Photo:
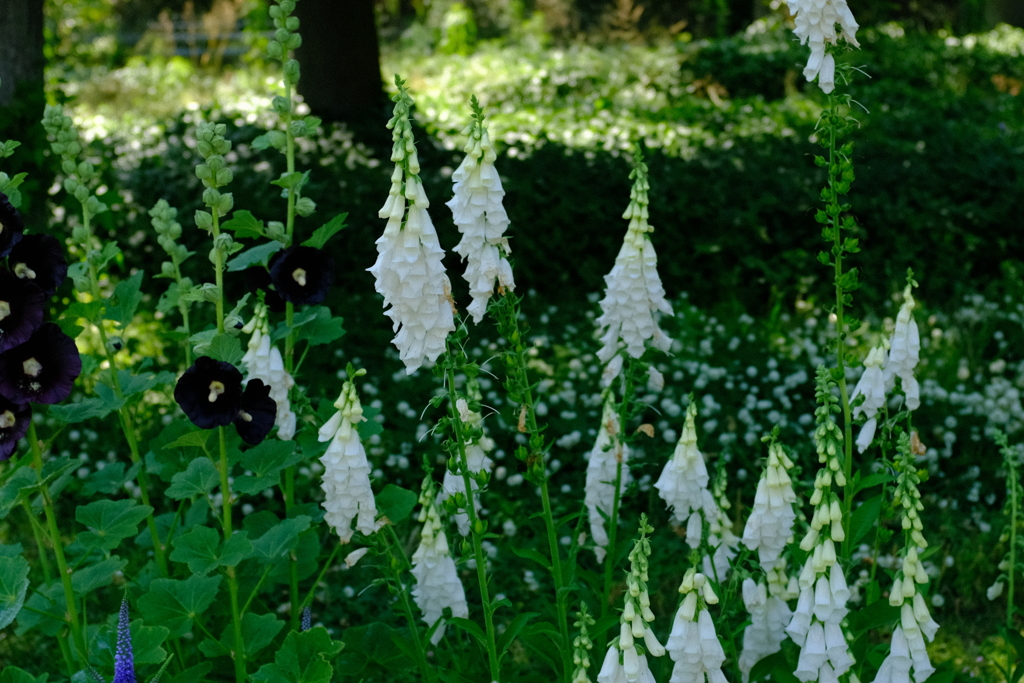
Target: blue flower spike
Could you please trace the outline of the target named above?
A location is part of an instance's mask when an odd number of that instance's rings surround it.
[[[301,616],[301,631],[306,631],[310,630],[311,626],[311,609],[308,605],[303,608]]]
[[[133,654],[129,622],[129,606],[126,594],[120,608],[117,633],[117,642],[115,654],[115,663],[113,683],[137,683],[134,669]]]

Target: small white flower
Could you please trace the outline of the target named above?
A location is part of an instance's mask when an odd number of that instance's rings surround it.
[[[845,0],[786,0],[795,22],[794,33],[800,38],[801,44],[810,44],[811,54],[803,73],[807,81],[813,81],[815,77],[819,76],[819,85],[826,94],[831,93],[834,88],[834,79],[835,65],[833,56],[826,53],[826,44],[837,45],[838,37],[835,27],[839,23],[843,39],[854,46],[859,46],[856,37],[857,24]]]
[[[369,549],[368,547],[363,547],[350,553],[344,558],[343,563],[346,569],[351,569],[366,555]]]
[[[338,399],[334,404],[338,411],[319,431],[318,440],[331,442],[320,460],[324,467],[322,478],[322,487],[325,493],[324,507],[326,511],[325,519],[336,531],[344,542],[348,543],[354,532],[351,524],[356,521],[356,529],[367,535],[374,533],[380,527],[375,520],[377,512],[370,482],[370,469],[356,425],[364,419],[361,405],[352,380],[347,380]]]
[[[703,456],[697,448],[697,436],[695,422],[697,411],[695,403],[691,402],[687,410],[683,429],[672,458],[668,461],[655,485],[661,497],[672,511],[672,520],[681,525],[687,525],[686,543],[692,548],[698,548],[702,533],[702,519],[710,520],[716,511],[713,497],[708,489],[709,477]]]
[[[871,350],[864,362],[865,370],[853,391],[850,397],[851,404],[858,396],[864,395],[864,401],[853,409],[853,417],[857,418],[862,414],[868,418],[861,429],[856,442],[859,452],[863,453],[873,440],[877,424],[876,414],[885,405],[886,395],[886,384],[882,367],[886,364],[887,354],[884,346],[878,346]]]
[[[473,301],[467,309],[477,324],[481,321],[495,286],[512,291],[515,286],[511,267],[507,259],[510,249],[504,233],[510,222],[501,202],[504,195],[499,174],[494,165],[496,154],[487,131],[482,122],[483,116],[478,114],[466,132],[469,137],[463,161],[453,175],[455,196],[446,204],[452,209],[455,224],[463,236],[455,251],[468,261],[464,277],[469,284]]]
[[[779,556],[792,536],[796,513],[793,507],[796,497],[788,472],[794,465],[785,453],[781,445],[773,441],[770,445],[768,460],[757,487],[753,509],[744,528],[743,541],[747,548],[758,551],[760,565],[767,570],[773,568],[779,560]]]
[[[710,583],[705,576],[691,568],[686,573],[679,591],[685,598],[676,614],[666,648],[675,663],[669,683],[703,683],[705,674],[712,683],[725,682],[721,667],[725,660],[725,654],[717,635],[710,613],[697,599],[698,593],[704,592],[706,604],[717,604],[717,596],[709,600]]]
[[[610,395],[605,400],[602,416],[602,420],[594,446],[590,453],[585,486],[585,502],[587,506],[591,532],[595,545],[595,554],[599,562],[603,561],[609,540],[605,525],[605,516],[611,517],[615,491],[615,483],[620,463],[622,464],[620,494],[625,490],[631,478],[627,463],[629,455],[628,449],[619,440],[619,419],[612,399]],[[617,520],[611,520],[612,524],[617,524]]]
[[[253,318],[242,330],[251,333],[246,352],[242,359],[242,365],[246,368],[247,376],[246,380],[259,379],[270,387],[270,396],[278,406],[275,423],[278,427],[277,437],[282,440],[292,440],[296,430],[296,414],[290,409],[289,392],[295,383],[293,378],[285,369],[282,357],[278,348],[272,345],[267,317],[266,305],[258,304]]]
[[[667,352],[673,341],[661,331],[654,314],[658,312],[673,316],[672,306],[667,302],[657,269],[657,257],[649,235],[654,229],[648,223],[648,192],[647,165],[638,159],[631,176],[634,180],[630,203],[623,216],[630,221],[624,241],[611,272],[605,276],[606,286],[605,296],[600,303],[602,314],[597,321],[602,346],[597,355],[602,362],[607,363],[617,355],[622,343],[630,357],[640,358],[648,341],[656,348]],[[617,368],[608,383],[619,373]]]
[[[468,618],[468,608],[464,587],[458,575],[455,563],[450,553],[447,539],[436,504],[433,482],[428,477],[425,481],[420,499],[422,507],[417,520],[423,524],[420,543],[412,558],[412,573],[417,583],[411,592],[417,605],[423,613],[423,619],[429,628],[442,619],[445,608],[450,608],[454,617]],[[446,625],[442,620],[431,638],[431,642],[436,645],[444,635]]]
[[[1003,580],[998,580],[987,589],[986,594],[987,598],[991,601],[995,600],[1003,594],[1005,586]]]
[[[886,391],[891,390],[894,386],[896,377],[900,378],[903,391],[906,397],[906,406],[911,410],[916,410],[920,404],[920,392],[919,385],[913,373],[919,360],[920,342],[918,327],[913,317],[913,310],[916,304],[911,292],[911,285],[907,284],[904,293],[904,302],[898,314],[895,329],[891,340],[888,359],[883,369]]]
[[[785,601],[776,595],[769,596],[765,584],[756,584],[750,577],[743,582],[743,599],[752,621],[744,630],[742,650],[739,661],[744,683],[748,682],[750,673],[755,664],[765,657],[779,651],[786,636],[785,629],[791,618],[791,613]]]

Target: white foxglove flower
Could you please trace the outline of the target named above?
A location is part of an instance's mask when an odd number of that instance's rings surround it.
[[[873,440],[877,425],[877,413],[885,405],[886,395],[886,383],[882,368],[887,362],[887,353],[884,346],[877,346],[870,351],[864,362],[865,370],[849,398],[851,403],[859,396],[864,395],[864,401],[853,409],[853,417],[857,418],[862,414],[869,418],[861,428],[856,442],[859,452],[863,453]]]
[[[1004,582],[1000,579],[995,582],[987,589],[986,594],[988,600],[993,601],[1000,597],[1003,594],[1005,586]]]
[[[660,496],[672,511],[672,519],[681,526],[687,525],[686,543],[692,548],[697,548],[701,542],[703,520],[710,520],[716,513],[715,502],[708,488],[709,476],[703,456],[697,447],[697,436],[695,422],[697,411],[695,402],[691,402],[687,409],[684,425],[673,456],[666,464],[655,486]]]
[[[514,290],[515,285],[511,267],[507,259],[510,252],[508,241],[504,234],[510,222],[502,203],[504,192],[499,175],[494,165],[496,155],[479,109],[475,107],[474,120],[466,131],[469,137],[463,161],[453,174],[454,196],[447,204],[452,210],[455,223],[463,237],[455,251],[468,261],[465,276],[473,301],[467,309],[477,324],[481,321],[496,285],[501,290]]]
[[[660,330],[655,315],[656,311],[673,316],[672,306],[667,302],[657,269],[657,257],[650,237],[653,227],[648,224],[648,193],[649,187],[646,164],[638,158],[630,177],[635,180],[631,190],[631,200],[623,216],[630,221],[624,241],[611,272],[605,276],[606,286],[605,296],[600,303],[602,314],[597,320],[602,346],[597,355],[602,362],[609,363],[624,345],[625,350],[632,358],[640,358],[648,341],[655,347],[663,351],[668,351],[673,341]],[[618,372],[617,368],[613,375],[602,380],[607,386]]]
[[[743,543],[749,549],[758,552],[759,562],[766,571],[775,567],[783,550],[792,537],[796,513],[793,507],[796,497],[788,472],[794,465],[785,453],[781,445],[775,442],[774,437],[769,446],[768,462],[758,483],[753,509],[747,521],[743,534]]]
[[[369,271],[375,276],[375,290],[384,297],[385,313],[393,320],[393,329],[397,334],[393,341],[410,375],[426,361],[433,362],[444,351],[447,334],[455,329],[450,281],[445,273],[442,261],[444,254],[427,210],[429,204],[419,176],[420,169],[409,121],[409,111],[412,101],[403,85],[399,83],[399,94],[396,98],[395,114],[387,126],[394,129],[392,160],[396,162],[389,198],[378,214],[388,220],[383,235],[376,241],[378,258]]]
[[[718,637],[707,605],[718,604],[718,599],[707,577],[691,568],[685,573],[680,589],[684,599],[676,614],[666,649],[675,663],[669,683],[703,683],[706,674],[709,683],[727,683],[721,668],[725,660],[725,654]],[[703,603],[697,598],[700,594],[704,597]]]
[[[911,285],[907,284],[904,293],[904,302],[900,309],[891,341],[888,359],[883,369],[886,390],[892,390],[897,376],[901,379],[901,385],[906,398],[906,407],[912,411],[920,406],[920,392],[919,385],[913,373],[919,360],[920,342],[918,327],[913,317],[913,310],[916,304],[911,292]]]
[[[412,558],[412,573],[416,581],[412,596],[423,614],[424,621],[429,628],[443,618],[444,608],[450,608],[453,617],[468,618],[468,606],[463,585],[458,575],[455,563],[450,552],[447,539],[437,506],[433,481],[428,477],[424,482],[420,500],[422,507],[417,520],[422,524],[420,544]],[[442,621],[431,637],[431,641],[435,646],[444,635],[446,624]]]
[[[874,683],[911,683],[910,671],[913,664],[910,654],[907,639],[901,627],[897,626],[893,634],[890,646],[890,653],[883,661],[874,679]],[[917,682],[923,683],[923,678]]]
[[[466,454],[469,470],[473,476],[483,470],[490,470],[493,466],[493,461],[485,454],[494,448],[494,441],[485,435],[478,441],[472,441],[466,444]],[[460,492],[465,493],[465,480],[461,474],[456,474],[446,469],[441,490],[437,499],[439,504],[443,504],[448,497]],[[460,418],[467,424],[483,430],[483,419],[481,414],[468,409],[468,405],[464,399],[459,399]],[[467,512],[460,512],[455,515],[457,527],[461,536],[468,536],[471,529]],[[470,382],[469,388],[470,398],[478,402],[481,398],[478,384],[475,380]],[[480,496],[474,496],[474,506],[478,516],[481,510]],[[471,485],[474,492],[478,490],[478,485],[471,475]]]
[[[702,560],[702,566],[706,575],[712,577],[719,582],[724,582],[731,566],[731,561],[737,556],[737,550],[740,540],[734,533],[732,529],[732,521],[727,512],[731,505],[726,495],[726,479],[724,470],[720,470],[715,482],[713,496],[715,503],[713,511],[708,520],[708,546],[714,550],[710,557],[706,555]]]
[[[336,531],[346,544],[354,533],[352,526],[355,520],[357,530],[368,535],[373,533],[380,527],[376,520],[377,512],[370,482],[370,468],[356,425],[365,419],[353,380],[349,379],[345,382],[341,393],[334,405],[339,411],[319,429],[318,438],[321,442],[330,441],[328,448],[320,460],[324,467],[322,478],[322,487],[325,493],[324,507],[326,511],[325,519]]]
[[[598,683],[655,683],[645,655],[637,651],[637,642],[642,640],[644,651],[654,657],[664,656],[666,650],[654,634],[650,625],[656,618],[650,608],[650,598],[647,585],[651,547],[647,535],[655,530],[647,522],[646,515],[641,515],[640,526],[640,536],[629,555],[631,566],[627,579],[627,589],[624,594],[624,608],[620,621],[620,631],[618,637],[612,640],[601,670],[598,675]]]
[[[251,333],[247,351],[241,360],[247,371],[247,380],[258,379],[270,387],[270,397],[278,404],[275,423],[278,427],[277,437],[282,440],[292,440],[296,430],[296,414],[290,409],[289,392],[295,383],[291,375],[286,371],[280,351],[276,346],[272,345],[267,317],[267,306],[258,303],[253,319],[243,328],[244,332]]]
[[[765,657],[779,651],[786,636],[785,629],[791,619],[791,611],[783,598],[775,595],[769,595],[765,583],[756,584],[752,578],[746,578],[742,587],[743,600],[751,618],[751,623],[744,630],[742,651],[739,660],[739,666],[745,683],[749,680],[750,672],[756,663]]]
[[[601,422],[594,447],[590,452],[585,487],[585,499],[592,536],[595,544],[594,552],[599,562],[603,561],[609,540],[605,525],[605,517],[611,518],[615,491],[615,484],[621,466],[621,483],[619,491],[620,496],[631,480],[628,464],[629,450],[619,439],[620,429],[619,418],[610,394],[605,399]],[[612,518],[611,523],[616,525],[618,520]]]
[[[859,46],[856,37],[857,24],[845,0],[786,0],[790,11],[794,16],[795,27],[794,32],[803,44],[810,44],[811,54],[803,73],[808,82],[813,81],[816,75],[819,79],[819,85],[826,94],[831,93],[834,88],[835,63],[832,54],[826,54],[826,44],[836,45],[838,41],[836,23],[840,25],[841,34],[845,41],[855,46]]]

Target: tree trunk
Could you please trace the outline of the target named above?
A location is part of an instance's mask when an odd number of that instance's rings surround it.
[[[14,104],[16,91],[28,93],[42,93],[44,80],[43,25],[43,0],[0,0],[0,108]]]
[[[303,67],[298,89],[314,114],[327,120],[359,124],[379,121],[382,116],[386,116],[380,67],[379,49],[373,0],[302,0],[297,4],[295,14],[300,18],[303,43],[296,55]]]

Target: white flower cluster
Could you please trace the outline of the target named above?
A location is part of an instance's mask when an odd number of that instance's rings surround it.
[[[749,577],[744,580],[742,587],[744,602],[752,622],[744,629],[742,650],[738,663],[745,683],[749,680],[750,673],[756,663],[781,649],[781,644],[786,636],[785,629],[793,615],[786,602],[790,595],[784,583],[777,595],[778,587],[770,581],[768,586],[764,583],[756,583]]]
[[[356,520],[356,529],[367,535],[375,532],[379,527],[375,520],[377,511],[370,483],[370,468],[356,425],[365,419],[352,378],[344,383],[340,396],[334,405],[339,410],[318,431],[318,438],[320,442],[331,441],[321,460],[324,467],[322,478],[322,487],[325,493],[324,507],[326,511],[325,520],[337,531],[342,541],[347,543],[353,535],[352,522]]]
[[[654,347],[667,352],[673,341],[660,330],[654,315],[658,311],[673,316],[673,309],[665,298],[665,293],[657,269],[657,257],[649,235],[654,229],[648,223],[648,193],[649,187],[646,164],[638,158],[630,176],[634,181],[631,191],[629,204],[623,217],[630,221],[624,241],[611,272],[605,276],[606,286],[605,296],[600,303],[602,314],[597,320],[602,346],[597,355],[602,362],[610,364],[602,379],[606,386],[617,376],[621,368],[620,340],[624,343],[626,352],[633,358],[641,358],[648,340]]]
[[[796,610],[786,631],[801,648],[797,669],[793,674],[802,681],[818,681],[822,683],[834,683],[854,664],[841,623],[849,611],[846,606],[850,593],[842,568],[837,562],[835,544],[846,539],[842,524],[842,509],[837,495],[830,490],[833,481],[841,488],[846,480],[838,456],[843,452],[842,433],[831,415],[840,409],[832,392],[834,385],[827,370],[819,366],[816,397],[821,406],[816,410],[818,426],[815,432],[816,447],[822,467],[816,475],[815,486],[810,502],[814,509],[808,532],[799,546],[809,554],[798,580],[800,591]]]
[[[247,371],[247,380],[259,379],[270,387],[270,396],[277,405],[277,413],[275,423],[278,427],[277,437],[282,440],[292,440],[296,430],[296,414],[290,409],[289,392],[295,383],[291,375],[286,371],[280,351],[271,341],[266,305],[258,304],[253,318],[243,327],[243,332],[251,333],[247,351],[241,360]]]
[[[478,441],[468,442],[465,447],[468,466],[472,476],[483,470],[490,470],[493,466],[493,461],[485,454],[494,448],[494,441],[485,435]],[[441,491],[438,495],[438,504],[443,504],[447,498],[457,493],[466,493],[465,480],[461,474],[456,474],[446,469]],[[458,410],[464,422],[483,431],[483,419],[480,413],[469,410],[467,400],[460,398],[458,402]],[[458,512],[454,517],[461,536],[468,536],[471,529],[467,512]],[[479,401],[481,397],[478,383],[474,380],[469,383],[468,392],[472,400]],[[477,513],[481,510],[480,496],[474,496],[474,506]],[[478,490],[478,485],[471,475],[471,485],[474,492]]]
[[[641,534],[629,556],[631,568],[627,578],[627,588],[624,595],[625,605],[620,621],[620,634],[610,645],[597,679],[599,683],[656,683],[647,661],[646,654],[657,657],[663,656],[666,651],[649,626],[656,618],[650,608],[650,598],[647,587],[649,562],[651,550],[647,535],[655,530],[647,524],[646,516],[642,514],[640,524]],[[637,650],[638,641],[642,641],[646,653]]]
[[[585,485],[585,504],[587,505],[590,527],[595,546],[594,551],[598,561],[603,563],[609,539],[605,526],[605,517],[611,518],[615,491],[615,482],[619,474],[621,463],[621,484],[619,488],[620,496],[631,480],[628,464],[629,450],[619,439],[620,426],[614,403],[610,394],[605,399],[601,423],[594,446],[590,452]],[[618,524],[618,519],[611,519],[611,524]]]
[[[772,440],[769,446],[768,462],[763,471],[756,490],[754,505],[745,527],[742,540],[745,546],[752,551],[757,550],[760,564],[766,571],[775,567],[785,546],[791,541],[796,514],[793,504],[797,499],[788,472],[794,465],[784,451],[781,445]]]
[[[916,410],[920,404],[920,387],[913,373],[919,360],[920,342],[918,327],[913,317],[913,310],[916,304],[911,292],[911,285],[907,284],[904,293],[904,302],[899,311],[890,345],[889,356],[883,370],[886,391],[891,390],[894,386],[896,377],[900,377],[902,389],[906,397],[906,407],[911,410]]]
[[[473,121],[464,133],[468,135],[465,158],[452,176],[454,181],[454,196],[447,204],[452,210],[455,224],[463,236],[455,251],[468,261],[464,276],[469,285],[472,302],[467,309],[477,324],[481,321],[496,284],[500,290],[514,290],[515,285],[511,267],[507,259],[510,249],[504,233],[510,223],[502,202],[504,192],[499,175],[494,165],[496,154],[478,110]]]
[[[864,401],[853,409],[853,417],[857,418],[862,414],[868,418],[859,433],[856,443],[859,452],[863,453],[873,440],[877,426],[877,413],[885,404],[887,389],[882,368],[886,365],[888,356],[885,346],[876,346],[869,353],[864,362],[865,370],[850,396],[851,403],[859,396],[864,395]]]
[[[716,581],[724,582],[729,571],[732,560],[736,557],[740,540],[732,530],[732,521],[727,512],[731,505],[726,494],[726,480],[724,470],[720,470],[715,481],[713,497],[715,505],[712,515],[708,519],[709,525],[708,546],[714,549],[713,557],[705,556],[702,560],[702,567],[706,575],[714,577]]]
[[[447,539],[437,506],[433,481],[428,476],[425,480],[420,498],[421,508],[418,519],[422,526],[420,543],[412,558],[412,573],[417,583],[411,592],[416,603],[422,612],[424,621],[429,628],[443,618],[444,608],[450,608],[453,617],[468,618],[468,607],[464,588],[458,575],[455,563],[450,553]],[[444,635],[446,624],[441,621],[431,638],[431,642],[436,645]]]
[[[810,44],[811,54],[803,73],[808,82],[813,81],[815,77],[819,77],[819,85],[826,94],[831,93],[834,88],[835,63],[832,54],[826,54],[826,44],[837,45],[838,38],[835,26],[839,23],[843,39],[852,45],[860,47],[856,37],[857,24],[845,0],[786,0],[795,23],[794,33],[800,38],[801,44]]]
[[[675,663],[669,683],[703,683],[706,674],[708,683],[727,683],[721,669],[725,656],[707,605],[718,603],[718,598],[706,576],[690,567],[684,576],[679,592],[685,597],[676,614],[666,649]]]
[[[444,351],[447,334],[455,329],[450,283],[441,262],[444,254],[427,210],[429,204],[419,176],[420,169],[409,118],[409,111],[412,101],[404,87],[400,87],[393,117],[387,125],[393,129],[394,146],[391,159],[396,162],[389,196],[379,215],[388,221],[383,234],[376,242],[379,257],[369,271],[375,276],[375,290],[384,297],[385,313],[393,320],[393,329],[397,334],[393,341],[410,375],[426,361],[433,362]]]

